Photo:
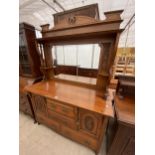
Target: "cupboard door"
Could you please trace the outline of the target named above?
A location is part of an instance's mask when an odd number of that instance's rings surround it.
[[[37,95],[33,95],[34,106],[36,114],[45,115],[47,116],[47,107],[45,98],[41,96]]]
[[[99,115],[95,113],[87,111],[88,110],[80,110],[79,113],[80,117],[79,115],[80,119],[79,118],[80,122],[80,130],[93,136],[98,137],[99,130],[101,126],[102,117]]]
[[[73,130],[65,126],[62,126],[61,129],[61,133],[65,136],[84,145],[96,151],[97,147],[97,139],[91,137],[85,134],[80,133],[79,131]]]

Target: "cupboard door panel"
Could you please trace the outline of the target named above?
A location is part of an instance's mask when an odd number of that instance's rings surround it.
[[[62,126],[61,129],[62,134],[67,137],[80,143],[94,150],[98,149],[97,148],[97,140],[80,132],[78,131],[73,130],[64,126]]]
[[[50,128],[56,131],[59,131],[60,130],[60,126],[59,122],[49,119],[46,117],[40,114],[37,115],[38,122],[46,125]]]
[[[37,114],[46,115],[47,115],[47,107],[45,98],[41,96],[37,95],[33,95],[33,98],[35,111]]]
[[[79,111],[80,123],[80,130],[82,130],[82,131],[91,135],[97,137],[99,136],[99,132],[101,125],[102,121],[102,117],[99,115],[95,113],[87,111],[88,110],[81,110]]]

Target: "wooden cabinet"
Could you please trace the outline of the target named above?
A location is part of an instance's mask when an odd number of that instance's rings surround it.
[[[35,29],[34,27],[30,25],[25,23],[21,23],[19,26],[19,61],[20,67],[19,65],[20,71],[20,76],[31,77],[37,77],[41,76],[40,66],[41,62],[40,64],[39,52],[38,54],[35,43],[36,36],[35,33]]]
[[[130,126],[126,124],[121,124],[119,121],[118,124],[117,128],[115,132],[115,136],[109,151],[108,154],[109,155],[135,155],[135,128],[134,126]]]
[[[117,96],[116,95],[115,99],[116,118],[117,118],[113,125],[116,127],[111,131],[110,131],[108,126],[108,140],[112,142],[109,142],[110,146],[108,146],[108,155],[134,155],[135,153],[135,132],[134,107],[134,99],[132,98],[127,98],[127,97],[122,100]],[[110,136],[110,134],[112,135],[114,136]]]
[[[78,96],[77,97],[77,98],[71,101],[75,104],[73,105],[68,101],[67,103],[67,98],[64,99],[64,102],[59,101],[61,100],[51,98],[51,96],[46,97],[48,91],[51,95],[55,92],[53,87],[50,84],[49,87],[52,91],[47,90],[45,85],[49,85],[47,83],[42,82],[31,86],[34,88],[33,91],[29,91],[29,95],[31,96],[32,106],[33,106],[37,122],[40,123],[44,124],[62,135],[75,141],[88,147],[93,150],[97,153],[99,152],[102,141],[105,131],[108,117],[105,116],[100,113],[88,110],[78,106],[77,103],[79,100],[84,101],[83,98],[87,96],[86,92],[84,91],[89,91],[90,95],[92,95],[89,90],[85,88],[81,88],[77,86],[73,86],[85,93]],[[61,92],[60,88],[61,82],[60,85],[56,88],[58,88],[57,93]],[[41,90],[42,88],[42,93],[39,93],[35,91]],[[60,99],[61,98],[61,97],[62,96],[54,94]],[[39,86],[41,83],[43,84],[39,90]],[[73,93],[75,93],[74,89],[71,89]],[[46,90],[46,95],[43,95]],[[54,86],[57,82],[55,80]],[[69,87],[68,89],[66,88],[67,91],[69,91]],[[93,92],[96,90],[92,90]],[[72,96],[69,97],[72,98]],[[102,103],[105,104],[105,102]]]
[[[20,25],[19,23],[19,72],[20,76],[19,81],[19,90],[20,88],[19,95],[19,106],[20,110],[29,115],[33,116],[33,110],[31,106],[31,104],[28,99],[27,96],[26,92],[24,90],[25,87],[34,83],[41,80],[41,76],[42,76],[40,69],[40,65],[41,65],[40,61],[39,54],[37,51],[35,43],[36,36],[35,35],[35,29],[34,27],[30,25],[25,23],[21,23]]]
[[[33,114],[33,110],[31,106],[31,102],[30,104],[29,99],[27,95],[27,94],[24,89],[26,87],[24,86],[32,85],[35,80],[34,78],[22,77],[20,75],[19,80],[19,110],[25,113],[26,114],[27,114],[34,118]]]
[[[105,93],[109,83],[110,76],[109,71],[112,65],[115,56],[119,38],[121,32],[120,25],[122,21],[120,15],[124,10],[119,10],[105,13],[106,19],[103,21],[98,20],[89,16],[78,11],[74,14],[72,9],[71,13],[70,11],[60,13],[54,16],[54,20],[55,24],[53,28],[49,30],[49,24],[42,25],[42,34],[43,38],[37,39],[38,47],[43,47],[41,52],[42,68],[44,74],[45,80],[34,85],[27,87],[26,90],[31,96],[33,106],[35,110],[35,114],[37,121],[42,123],[48,126],[59,133],[88,147],[92,149],[97,153],[99,152],[102,141],[105,134],[106,129],[107,125],[107,121],[109,117],[113,117],[113,110],[112,106],[111,101],[104,99]],[[82,44],[89,44],[92,43],[99,43],[101,48],[97,78],[94,86],[90,88],[90,81],[88,84],[88,77],[85,81],[85,86],[82,82],[77,84],[72,81],[68,82],[56,80],[54,77],[54,68],[52,58],[51,50],[53,45]],[[96,14],[97,9],[94,9],[94,13],[91,12],[91,14]],[[90,10],[86,11],[90,13]]]

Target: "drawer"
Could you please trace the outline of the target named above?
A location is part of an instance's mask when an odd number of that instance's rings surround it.
[[[76,119],[76,108],[75,108],[71,106],[69,106],[59,102],[50,100],[51,99],[47,99],[47,107],[53,111],[60,113],[68,117],[70,117],[74,119]]]
[[[57,121],[61,124],[69,127],[73,129],[77,129],[77,125],[75,120],[70,118],[58,113],[53,111],[50,109],[48,109],[48,115],[49,119],[51,119]]]
[[[53,120],[51,120],[41,115],[37,115],[37,120],[38,122],[46,125],[52,129],[56,131],[59,131],[60,129],[60,124],[57,122]]]
[[[62,127],[61,128],[61,133],[65,136],[84,145],[94,150],[95,152],[97,149],[97,142],[98,140],[88,136],[78,131],[74,130],[71,129],[64,126]]]

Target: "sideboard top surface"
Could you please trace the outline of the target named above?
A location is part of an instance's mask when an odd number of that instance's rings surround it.
[[[98,91],[92,89],[74,85],[53,80],[49,80],[47,81],[43,81],[30,86],[28,86],[24,89],[28,92],[43,96],[53,100],[59,101],[73,106],[78,107],[85,109],[104,115],[112,117],[114,116],[113,108],[112,105],[111,100],[106,100],[102,98],[104,97],[100,97],[100,92],[96,92]]]

